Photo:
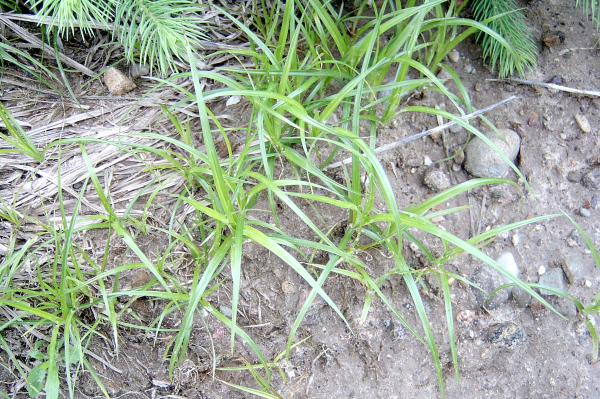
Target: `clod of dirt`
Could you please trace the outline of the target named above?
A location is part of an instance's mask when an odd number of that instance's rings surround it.
[[[398,161],[398,166],[402,168],[415,168],[423,165],[423,157],[415,152],[410,152],[407,154],[402,154]]]
[[[500,155],[489,146],[479,137],[475,137],[470,141],[465,150],[466,159],[464,167],[471,175],[478,177],[495,177],[500,178],[505,177],[511,168]],[[519,135],[511,129],[499,129],[500,133],[504,136],[504,139],[496,133],[492,131],[485,134],[488,139],[505,154],[508,159],[514,162],[519,152],[521,140]]]
[[[463,325],[461,326],[467,327],[471,325],[474,320],[476,315],[474,311],[466,309],[459,312],[456,318],[457,322],[458,322]]]
[[[543,41],[546,46],[549,47],[553,47],[563,43],[565,41],[566,37],[564,33],[560,31],[556,31],[558,32],[548,34],[543,37]]]
[[[541,276],[539,280],[539,284],[540,284],[553,288],[564,291],[564,286],[563,273],[562,269],[554,268],[546,273],[542,276]],[[557,294],[547,290],[540,290],[541,295],[550,296],[556,296]]]
[[[450,179],[448,175],[442,171],[438,169],[433,168],[428,170],[425,174],[423,178],[423,183],[429,188],[434,191],[442,191],[450,187],[451,185]]]
[[[583,175],[581,182],[585,187],[594,190],[600,190],[600,169],[595,169]]]
[[[481,307],[485,307],[492,310],[497,308],[509,299],[509,291],[506,289],[499,291],[486,301],[487,296],[495,289],[503,285],[504,285],[504,276],[490,266],[486,265],[481,267],[471,279],[474,283],[484,290],[484,292],[474,287],[470,287],[475,297],[477,302]]]
[[[488,333],[488,339],[494,346],[512,349],[523,346],[527,339],[527,336],[523,328],[512,322],[506,322],[493,326]]]
[[[125,94],[129,92],[137,87],[126,75],[115,67],[109,68],[104,75],[104,81],[108,88],[110,93],[114,95],[121,95]]]
[[[575,113],[574,117],[581,130],[585,133],[590,133],[591,131],[591,126],[588,120],[584,115],[576,114]]]
[[[287,294],[290,294],[295,292],[295,289],[294,284],[286,280],[282,284],[282,291]]]
[[[574,284],[582,278],[584,273],[584,266],[581,260],[578,256],[569,256],[563,259],[562,263],[562,267],[569,284]]]

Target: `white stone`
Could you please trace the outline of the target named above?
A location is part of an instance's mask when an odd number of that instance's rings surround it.
[[[588,288],[592,286],[592,284],[588,279],[587,281],[586,279],[585,284]]]
[[[230,97],[229,97],[226,102],[226,106],[231,106],[237,104],[241,101],[241,96],[237,95],[235,95]]]
[[[539,267],[538,271],[538,275],[543,275],[546,271],[546,269],[543,265]]]
[[[500,255],[496,261],[501,267],[515,277],[518,277],[519,273],[519,269],[517,264],[512,253],[508,252],[505,252]],[[508,283],[512,281],[505,277],[505,281]]]

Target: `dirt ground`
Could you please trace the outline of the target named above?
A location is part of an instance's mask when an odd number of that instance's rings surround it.
[[[599,168],[600,99],[514,83],[487,81],[497,77],[482,65],[481,49],[471,39],[458,46],[460,60],[447,63],[458,72],[469,92],[474,106],[479,109],[514,95],[517,99],[485,115],[499,128],[516,129],[522,140],[517,165],[531,184],[532,194],[520,182],[525,198],[512,186],[484,187],[454,198],[445,207],[472,205],[471,209],[448,215],[436,222],[446,230],[464,239],[490,228],[534,217],[563,211],[577,221],[600,249],[600,227],[597,200],[600,191],[581,183],[576,174]],[[600,367],[592,359],[592,341],[573,305],[550,295],[545,298],[565,315],[564,319],[535,302],[523,309],[512,299],[487,313],[479,306],[471,289],[455,281],[451,286],[461,385],[456,382],[452,365],[443,298],[433,279],[424,279],[423,298],[439,347],[448,398],[600,398]],[[430,353],[379,300],[375,300],[365,323],[358,325],[366,293],[365,286],[336,274],[327,279],[324,288],[350,321],[352,332],[325,303],[316,299],[300,328],[296,340],[308,339],[292,349],[289,359],[280,362],[282,373],[272,368],[272,385],[283,398],[429,398],[442,397]],[[208,314],[203,321],[200,316],[193,330],[189,353],[170,379],[164,351],[172,336],[146,334],[138,330],[121,329],[119,357],[112,357],[112,348],[99,341],[94,351],[103,355],[118,372],[92,359],[111,398],[169,398],[216,399],[252,397],[228,384],[256,387],[256,382],[247,371],[213,371],[213,367],[239,366],[242,357],[256,363],[255,354],[238,336],[232,355],[229,330]],[[539,66],[525,77],[532,81],[555,83],[585,90],[596,90],[600,71],[600,53],[594,48],[599,35],[594,23],[587,21],[580,9],[559,0],[532,1],[526,5],[527,21],[539,45]],[[252,243],[245,246],[239,322],[270,361],[285,349],[290,328],[309,291],[308,284],[274,256]],[[566,291],[588,305],[600,288],[600,275],[582,238],[566,217],[557,217],[503,234],[483,250],[494,259],[507,250],[515,256],[523,282],[538,282],[542,265],[548,272],[560,267],[565,257],[577,257],[582,265],[582,274],[571,284],[564,280]],[[433,194],[423,183],[423,175],[433,167],[444,171],[456,185],[472,177],[451,162],[435,163],[465,144],[469,134],[464,130],[431,139],[427,137],[381,155],[401,209]],[[405,114],[379,133],[379,146],[437,126],[435,117]],[[421,334],[422,327],[402,278],[393,276],[381,289],[411,325]],[[393,260],[376,248],[361,255],[375,277],[392,268]],[[465,256],[445,265],[447,270],[470,279],[482,265],[478,260]],[[82,372],[75,392],[78,399],[102,396],[91,376]],[[228,280],[211,297],[211,303],[224,313],[231,305],[231,287]],[[300,237],[314,239],[308,231],[297,231],[300,221],[289,211],[279,213],[282,228]],[[141,318],[150,321],[160,313],[155,305],[138,298],[132,306]],[[347,215],[316,206],[327,225],[339,224]],[[493,340],[502,325],[521,332],[508,342]],[[552,47],[543,45],[543,37],[558,30],[564,33],[565,41]],[[433,94],[412,103],[434,107],[444,100]],[[422,257],[407,246],[405,255],[415,267],[422,267]],[[573,115],[584,115],[592,126],[589,133],[582,132]],[[442,248],[438,239],[415,232],[430,248]],[[176,328],[179,314],[173,312],[164,323]],[[254,216],[270,223],[269,212],[257,212]],[[306,203],[302,209],[310,215],[316,210]],[[0,371],[0,385],[10,379]],[[587,217],[580,214],[582,206],[591,212]],[[425,155],[434,163],[426,166]],[[326,262],[317,255],[315,263]],[[450,101],[444,106],[453,112]],[[513,171],[508,178],[518,180]]]

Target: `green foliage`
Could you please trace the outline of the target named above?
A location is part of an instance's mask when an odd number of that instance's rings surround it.
[[[517,8],[514,0],[474,0],[471,5],[475,19],[487,25],[509,42],[515,51],[511,52],[494,37],[484,32],[479,33],[477,37],[481,44],[485,61],[490,64],[493,71],[498,66],[499,77],[505,77],[513,74],[515,70],[522,76],[527,69],[535,68],[537,55],[537,49],[530,30],[525,23],[525,17]]]
[[[138,52],[140,62],[150,64],[151,68],[156,64],[160,73],[164,75],[170,70],[175,71],[174,58],[181,60],[186,59],[186,44],[196,45],[202,40],[207,40],[203,26],[204,22],[193,13],[199,11],[198,3],[187,0],[118,0],[115,6],[115,24],[119,26],[116,30],[118,39],[125,49],[125,56],[128,61],[133,60]]]
[[[114,9],[98,14],[109,24],[111,18],[125,29],[116,33],[125,46],[127,57],[155,62],[162,73],[174,68],[174,58],[185,60],[191,71],[155,80],[178,91],[178,103],[160,107],[181,137],[174,138],[151,132],[136,133],[155,145],[140,144],[124,135],[117,141],[73,138],[55,141],[46,150],[78,145],[88,176],[71,215],[66,212],[59,166],[59,221],[54,223],[25,217],[9,205],[2,204],[0,215],[17,230],[23,221],[36,224],[40,232],[18,245],[15,237],[0,265],[0,306],[20,312],[18,318],[0,323],[0,332],[16,323],[32,331],[41,323],[52,325],[52,336],[30,354],[40,363],[25,373],[0,335],[0,343],[21,375],[29,378],[27,388],[32,397],[43,391],[50,398],[59,393],[59,363],[72,397],[77,371],[87,370],[102,388],[101,382],[88,361],[86,348],[101,324],[109,325],[117,351],[121,326],[157,333],[166,332],[175,336],[168,350],[170,374],[186,355],[195,321],[208,314],[231,330],[231,352],[237,335],[253,349],[258,365],[245,364],[236,369],[248,371],[260,389],[230,385],[252,394],[272,398],[280,397],[272,385],[271,370],[277,367],[285,380],[279,364],[298,343],[296,334],[315,297],[319,296],[347,323],[342,311],[322,287],[333,273],[353,279],[366,288],[360,323],[364,322],[376,298],[430,351],[440,387],[444,393],[444,375],[433,325],[445,322],[457,381],[458,361],[449,278],[465,279],[444,269],[446,262],[467,253],[489,264],[546,305],[539,293],[504,270],[481,250],[497,234],[545,219],[541,217],[496,228],[465,241],[433,224],[430,219],[462,208],[433,213],[434,208],[471,189],[490,184],[517,184],[503,179],[473,179],[402,210],[386,171],[374,151],[378,128],[404,112],[422,112],[454,120],[473,134],[482,134],[459,116],[474,110],[464,85],[450,67],[446,66],[460,93],[451,92],[434,74],[447,52],[467,37],[481,30],[515,59],[519,56],[513,41],[485,24],[495,19],[480,22],[455,17],[455,1],[444,11],[443,0],[426,1],[416,7],[413,0],[400,9],[400,2],[385,1],[373,9],[374,17],[342,15],[329,4],[317,0],[276,2],[248,24],[221,10],[248,38],[252,46],[241,54],[253,60],[255,67],[223,68],[218,72],[198,70],[193,44],[204,37],[193,12],[198,8],[190,1],[125,0],[114,2]],[[290,330],[286,347],[270,363],[237,319],[243,267],[242,254],[248,241],[266,249],[305,281],[311,289]],[[144,187],[122,215],[114,211],[109,184],[104,188],[85,146],[91,143],[107,144],[140,158],[151,153],[155,161],[144,170],[159,180],[177,173],[186,182],[182,191],[170,193],[176,202],[168,208],[153,202],[158,187],[143,207],[146,212],[153,205],[172,212],[170,225],[151,224],[129,212],[148,187]],[[251,104],[250,123],[232,129],[246,134],[244,144],[234,153],[222,125],[209,108],[210,101],[243,95]],[[150,325],[126,323],[115,306],[127,296],[129,304],[142,296],[161,303],[163,311]],[[347,213],[347,226],[339,242],[332,237],[331,226],[323,227],[297,204],[298,199]],[[395,275],[405,282],[415,307],[419,326],[412,326],[382,290],[384,282]],[[402,96],[421,86],[443,94],[455,107],[454,113],[418,106],[398,109]],[[439,280],[446,313],[446,320],[430,320],[419,287],[426,272]],[[73,32],[77,20],[92,12],[81,4],[60,4],[50,0],[39,3],[50,17],[71,7],[72,18],[56,16],[63,33]],[[193,270],[192,284],[184,287],[163,267],[180,253],[186,247]],[[103,230],[109,234],[100,262],[93,260],[77,239],[89,230]],[[390,254],[396,265],[377,276],[357,254],[374,247]],[[119,273],[140,267],[151,272],[152,280],[140,288],[118,292]],[[153,261],[135,240],[140,233],[166,235],[169,247]],[[315,239],[301,239],[278,225],[277,213],[282,209],[294,214]],[[227,317],[214,306],[211,296],[221,285],[226,275],[231,283],[232,315]],[[411,269],[403,255],[404,245],[414,241],[432,266],[422,270]],[[340,172],[346,179],[335,179],[323,170],[341,150],[352,155],[352,163]],[[445,250],[436,258],[408,229],[417,229],[441,240]],[[135,263],[106,266],[116,240],[138,259]],[[99,214],[77,219],[85,192],[92,192],[103,209]],[[196,216],[193,227],[200,231],[200,239],[192,239],[191,228],[175,221],[184,206],[192,208]],[[178,109],[195,108],[201,125],[197,132],[177,117]],[[267,198],[274,224],[254,218],[260,198]],[[183,313],[176,331],[162,328],[162,320],[176,309]],[[13,278],[29,266],[38,277],[33,288]],[[26,151],[27,138],[22,131],[11,132],[15,148]],[[220,159],[215,148],[215,137],[222,137],[228,148],[228,158]],[[329,261],[319,265],[309,261],[317,251],[327,253]],[[218,82],[219,89],[205,90],[204,80]],[[93,311],[95,320],[91,325],[79,316]],[[393,80],[382,87],[384,77],[396,68]],[[195,146],[194,135],[201,136],[204,147]],[[585,310],[590,313],[598,308],[598,299]],[[36,153],[28,149],[38,162],[45,153]],[[292,170],[281,176],[281,164]],[[339,115],[339,122],[330,122],[334,113]],[[193,89],[180,85],[192,81]],[[387,101],[383,111],[375,106]],[[384,32],[393,32],[384,40]]]
[[[38,16],[45,18],[50,18],[53,24],[57,24],[60,35],[66,34],[68,36],[69,32],[74,35],[77,28],[81,30],[82,35],[91,36],[94,34],[93,30],[90,25],[91,22],[98,22],[104,24],[108,27],[109,22],[113,17],[112,0],[69,0],[65,1],[55,0],[27,0]]]
[[[36,147],[13,117],[5,106],[5,105],[0,102],[0,119],[4,124],[5,128],[9,131],[10,136],[0,133],[0,137],[15,148],[9,149],[0,149],[0,154],[5,153],[22,153],[32,158],[38,162],[42,162],[44,159],[43,155]]]

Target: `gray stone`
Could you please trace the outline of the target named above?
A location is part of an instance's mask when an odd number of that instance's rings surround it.
[[[439,80],[448,80],[452,79],[452,77],[449,72],[448,72],[444,69],[440,69],[440,70],[436,76]]]
[[[463,127],[463,126],[459,124],[455,124],[455,125],[450,126],[449,131],[454,134],[456,134],[462,132],[464,128]]]
[[[518,307],[523,308],[523,309],[530,305],[532,297],[529,293],[520,287],[513,287],[512,292],[512,297],[516,303]]]
[[[488,265],[484,265],[478,270],[472,278],[472,282],[482,288],[486,292],[483,292],[475,287],[471,287],[477,302],[481,307],[485,307],[488,309],[496,309],[509,299],[509,291],[504,289],[496,293],[485,302],[488,295],[495,289],[505,284],[504,276],[495,269]]]
[[[444,172],[438,169],[433,168],[428,170],[425,174],[423,178],[423,183],[429,188],[434,191],[442,191],[449,188],[451,184],[449,176]]]
[[[539,280],[539,284],[540,284],[553,288],[564,291],[563,270],[558,268],[554,268],[541,276]],[[547,290],[542,289],[540,292],[542,295],[551,296],[556,296],[557,294]]]
[[[567,178],[570,182],[577,183],[579,183],[580,182],[583,175],[582,172],[578,171],[573,171],[568,173]]]
[[[487,335],[488,339],[494,346],[512,349],[523,346],[527,339],[527,335],[522,327],[512,322],[507,322],[498,324],[490,328]]]
[[[464,168],[472,175],[479,177],[494,177],[501,178],[506,176],[511,168],[498,153],[489,146],[479,137],[475,137],[470,141],[465,150],[465,154],[466,158]],[[503,138],[493,131],[486,134],[486,137],[504,153],[508,159],[514,162],[518,154],[521,140],[519,135],[515,132],[509,129],[499,129],[500,133],[506,138],[506,143]]]
[[[586,187],[593,190],[600,190],[600,169],[595,169],[582,176],[581,183]]]
[[[582,279],[584,272],[584,266],[580,258],[576,256],[569,256],[564,258],[562,262],[562,267],[569,284],[576,284],[576,282]]]
[[[229,307],[222,305],[220,305],[219,308],[220,311],[224,316],[229,318],[232,317],[232,309]]]

